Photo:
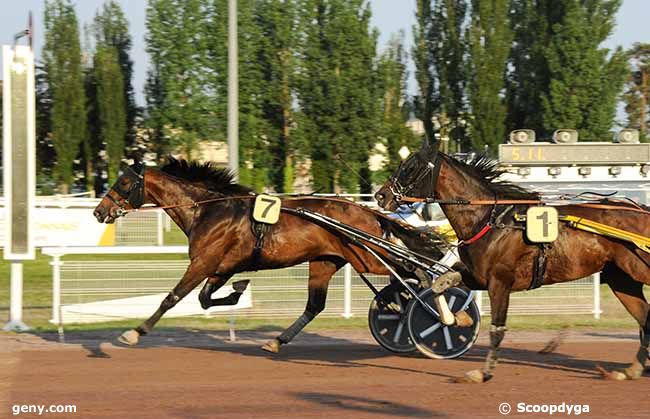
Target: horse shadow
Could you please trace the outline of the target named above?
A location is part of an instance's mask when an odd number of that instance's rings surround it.
[[[266,358],[274,362],[343,368],[355,368],[368,367],[395,370],[418,375],[433,376],[452,380],[456,377],[436,370],[435,364],[439,362],[456,362],[466,364],[458,367],[459,374],[467,368],[467,363],[471,369],[482,368],[489,347],[476,344],[460,358],[453,360],[430,360],[432,367],[424,369],[407,367],[402,365],[391,365],[378,361],[393,357],[411,357],[428,360],[419,353],[400,355],[387,351],[376,344],[309,331],[303,331],[292,344],[283,346],[280,353],[274,354],[263,351],[260,347],[262,343],[276,336],[282,329],[278,327],[261,327],[236,332],[237,339],[232,343],[228,331],[205,330],[179,327],[159,327],[151,335],[143,336],[139,344],[127,350],[144,350],[152,348],[183,348],[193,350],[224,352],[257,358]],[[603,359],[595,360],[563,353],[560,346],[559,351],[548,354],[541,354],[536,350],[511,347],[505,345],[500,351],[500,364],[522,366],[570,373],[575,377],[587,379],[601,379],[600,373],[596,369],[597,365],[609,370],[618,370],[628,367],[627,363],[614,362]],[[97,358],[111,358],[108,348],[123,346],[117,342],[117,337],[125,330],[121,328],[106,328],[90,331],[70,331],[65,333],[65,344],[81,345],[88,353],[86,357]],[[35,333],[44,340],[56,342],[60,341],[60,336],[54,332]],[[645,375],[649,375],[650,370],[646,370]]]

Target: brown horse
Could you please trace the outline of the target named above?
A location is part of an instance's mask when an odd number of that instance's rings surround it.
[[[202,307],[206,309],[212,306],[236,304],[249,281],[239,281],[233,284],[235,292],[224,298],[212,300],[211,295],[228,281],[234,274],[245,271],[282,268],[309,261],[308,299],[305,311],[288,329],[262,348],[277,353],[281,345],[290,342],[325,306],[328,284],[334,273],[348,262],[360,273],[389,274],[384,265],[366,251],[354,245],[335,233],[295,215],[282,213],[277,223],[258,233],[251,218],[252,207],[255,196],[249,188],[233,183],[233,178],[229,171],[208,164],[201,164],[170,158],[168,163],[158,170],[137,165],[125,168],[124,172],[96,207],[94,214],[99,222],[110,223],[125,212],[149,204],[165,207],[165,211],[188,237],[190,263],[181,280],[163,301],[157,311],[137,328],[123,333],[119,341],[131,345],[137,344],[139,336],[150,332],[161,316],[207,278],[199,297]],[[413,229],[389,219],[381,213],[347,200],[305,197],[282,200],[282,207],[307,209],[336,219],[376,236],[397,237],[409,247],[436,259],[441,257],[435,242]],[[413,274],[397,268],[400,275],[413,278]],[[263,243],[256,248],[260,234],[264,234]]]
[[[435,147],[425,143],[421,149],[406,160],[376,194],[377,201],[384,209],[393,209],[410,197],[427,198],[440,202],[443,210],[462,243],[459,250],[460,258],[474,278],[475,283],[466,285],[476,289],[488,289],[492,312],[492,323],[490,331],[490,348],[484,369],[468,372],[463,379],[474,382],[481,382],[491,378],[497,362],[499,346],[504,336],[510,293],[538,286],[574,280],[602,271],[601,278],[607,283],[623,305],[639,324],[641,345],[630,367],[621,372],[604,373],[607,377],[619,380],[639,378],[643,372],[648,353],[650,337],[650,310],[643,293],[643,284],[650,284],[650,255],[627,242],[575,229],[561,223],[558,238],[548,246],[541,246],[527,241],[522,225],[515,220],[514,213],[526,213],[529,203],[540,200],[539,195],[507,182],[499,181],[500,172],[492,161],[481,156],[466,164],[438,151]],[[636,206],[611,201],[597,205],[581,204],[556,207],[560,215],[574,215],[645,236],[650,236],[650,213]],[[512,205],[501,204],[506,199],[517,201]]]

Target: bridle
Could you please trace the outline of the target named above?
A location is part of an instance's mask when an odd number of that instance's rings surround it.
[[[124,190],[118,187],[114,186],[111,190],[118,194],[121,199],[119,203],[111,194],[106,194],[106,197],[118,207],[116,214],[119,217],[123,215],[127,212],[126,205],[130,205],[135,209],[140,208],[144,203],[144,166],[140,166],[141,168],[139,172],[135,170],[131,166],[127,166],[123,175],[132,181],[128,190]]]
[[[434,190],[430,199],[435,199],[435,185],[437,184],[440,168],[439,162],[440,154],[436,152],[436,157],[431,161],[427,161],[425,168],[420,171],[416,178],[411,181],[410,180],[408,185],[402,185],[399,179],[400,175],[403,170],[404,161],[402,161],[395,172],[390,178],[390,182],[388,188],[394,198],[393,199],[401,205],[405,197],[408,197],[413,188],[421,182],[426,176],[431,175],[431,184]]]

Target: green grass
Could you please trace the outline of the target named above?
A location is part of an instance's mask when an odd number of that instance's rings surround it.
[[[596,320],[590,315],[510,315],[508,322],[509,329],[517,330],[530,330],[559,329],[563,327],[582,328],[622,328],[631,329],[636,328],[636,324],[607,287],[603,285],[601,289],[601,306],[604,312],[600,320]],[[56,326],[49,323],[51,315],[51,274],[50,257],[41,255],[39,251],[35,260],[24,262],[24,321],[38,331],[54,330]],[[224,330],[228,328],[228,319],[224,317],[183,317],[185,318],[162,319],[158,327],[181,327]],[[349,319],[337,317],[319,317],[308,327],[313,329],[324,328],[367,328],[367,320],[365,315],[359,315]],[[287,326],[296,318],[245,318],[237,317],[237,329],[258,329],[262,328],[279,329]],[[8,318],[10,270],[9,261],[0,260],[0,324]],[[91,330],[112,328],[121,329],[132,327],[138,324],[138,320],[65,326],[67,330]],[[187,244],[186,238],[182,232],[173,226],[172,231],[165,234],[165,245]],[[142,260],[151,259],[151,255],[101,255],[101,260]],[[63,259],[86,260],[98,260],[98,255],[74,255]],[[184,259],[185,255],[157,255],[158,259]],[[483,318],[483,325],[489,325],[489,318]],[[301,278],[300,282],[306,286],[305,280]]]

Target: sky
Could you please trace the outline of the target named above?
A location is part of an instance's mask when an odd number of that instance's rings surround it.
[[[12,44],[13,35],[26,27],[27,16],[30,9],[34,14],[34,48],[38,61],[43,40],[43,16],[44,0],[0,0],[0,44]],[[613,35],[605,42],[604,47],[613,48],[620,45],[627,49],[635,42],[650,42],[650,25],[647,20],[650,15],[650,2],[646,0],[624,0],[617,16],[617,26]],[[415,0],[370,0],[373,13],[373,25],[380,30],[379,49],[386,43],[392,34],[404,29],[407,44],[411,44],[411,28],[415,20],[414,16]],[[140,106],[144,104],[143,89],[148,63],[144,40],[146,0],[119,0],[129,21],[133,41],[132,56],[134,63],[134,87],[137,95],[136,100]],[[77,15],[81,25],[90,23],[104,0],[75,0]],[[409,92],[414,93],[416,88],[412,75],[414,69],[410,66]]]

